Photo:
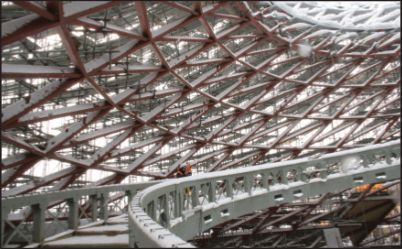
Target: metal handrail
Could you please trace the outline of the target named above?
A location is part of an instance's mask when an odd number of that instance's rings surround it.
[[[161,182],[161,180],[157,181],[153,181],[127,184],[119,184],[94,187],[89,186],[82,188],[70,190],[53,191],[49,191],[45,193],[32,193],[16,196],[2,197],[2,247],[8,246],[13,236],[18,233],[27,240],[27,244],[33,247],[38,246],[45,241],[45,224],[46,212],[48,208],[66,200],[68,207],[68,230],[76,231],[78,228],[80,216],[79,211],[79,200],[83,197],[87,196],[91,205],[91,223],[89,224],[98,222],[98,213],[100,220],[106,220],[108,216],[107,204],[110,199],[109,193],[118,192],[121,197],[128,196],[128,204],[137,191],[141,190]],[[21,234],[19,230],[20,224],[24,223],[31,214],[33,223],[32,238],[27,234]],[[9,210],[24,208],[20,211],[22,215],[21,219],[12,219],[17,214],[11,214]],[[4,238],[6,223],[12,228],[11,234],[8,238]],[[20,222],[16,227],[13,222]],[[54,219],[58,218],[57,214]],[[98,209],[98,201],[100,204]]]
[[[182,179],[168,180],[150,187],[136,195],[129,205],[129,247],[194,247],[185,241],[190,239],[199,233],[214,226],[254,211],[294,200],[368,184],[395,180],[400,178],[400,141],[393,141],[388,143],[343,151],[325,155],[320,158],[311,160],[307,158],[261,165],[239,169],[208,173],[198,175]],[[191,203],[189,210],[183,210],[183,200],[186,188],[191,188],[191,195],[188,201]]]

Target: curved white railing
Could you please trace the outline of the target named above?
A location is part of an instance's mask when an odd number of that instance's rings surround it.
[[[119,200],[125,197],[130,201],[137,191],[161,182],[162,181],[153,181],[128,184],[120,184],[92,187],[87,187],[70,190],[50,191],[43,193],[33,193],[16,196],[2,197],[2,247],[8,247],[18,233],[29,247],[36,247],[45,242],[56,238],[67,233],[72,233],[79,228],[80,219],[87,219],[86,227],[93,225],[99,225],[109,217],[110,211],[107,204],[115,200]],[[46,224],[46,219],[56,220],[61,218],[61,214],[67,216],[68,220],[65,231],[47,238],[45,238],[46,230],[49,230],[49,224]],[[86,199],[87,207],[91,206],[91,211],[88,218],[80,204],[80,200]],[[58,213],[51,212],[48,208],[56,206],[65,202],[64,208],[60,209]],[[27,223],[32,221],[32,233],[28,233],[22,229]],[[120,212],[126,211],[118,207]],[[6,223],[9,228],[5,231]]]
[[[400,140],[379,145],[373,145],[325,155],[318,159],[302,159],[256,166],[239,169],[208,173],[181,179],[168,180],[150,187],[136,195],[130,203],[128,212],[130,229],[129,238],[130,247],[194,247],[186,241],[205,230],[224,222],[251,212],[290,201],[371,183],[383,182],[395,180],[400,178]],[[183,210],[183,197],[188,198],[189,205],[188,210]],[[187,188],[191,189],[189,197],[185,192]]]

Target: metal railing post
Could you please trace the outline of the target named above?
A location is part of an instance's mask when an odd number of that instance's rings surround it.
[[[249,175],[245,175],[244,178],[244,188],[245,192],[247,192],[250,196],[252,193],[252,182],[253,178],[252,174],[251,176]]]
[[[199,205],[199,189],[197,185],[194,185],[191,189],[192,194],[191,192],[192,204],[193,208]]]
[[[71,199],[67,199],[67,204],[69,208],[68,217],[68,228],[71,229],[76,230],[78,227],[79,223],[78,216],[79,218],[78,210],[79,210],[78,206],[78,202],[77,198],[69,198]]]
[[[169,200],[170,196],[170,195],[171,194],[168,193],[164,194],[163,206],[164,212],[166,219],[166,226],[167,228],[170,220]]]
[[[100,219],[104,220],[106,221],[108,217],[108,197],[109,193],[102,193],[100,198],[100,214],[99,212]]]
[[[90,195],[89,197],[91,204],[91,214],[92,222],[96,222],[98,219],[98,199],[96,194],[94,195]]]
[[[363,166],[366,168],[368,168],[368,161],[367,157],[365,153],[363,153],[362,152],[361,157],[363,161]]]
[[[43,203],[32,205],[31,208],[33,215],[32,240],[33,243],[42,243],[45,237],[45,212],[47,208],[47,203],[41,202]]]
[[[174,212],[175,212],[174,214],[176,218],[180,216],[181,212],[180,206],[181,208],[181,203],[180,198],[179,191],[176,189],[174,193]]]
[[[286,185],[288,184],[287,173],[286,171],[280,170],[281,184],[285,184]]]
[[[179,216],[180,216],[183,210],[184,206],[183,202],[184,196],[185,194],[183,189],[181,188],[180,187],[177,191],[178,204],[178,208]]]
[[[208,191],[208,200],[211,204],[211,202],[215,202],[216,200],[216,195],[215,191],[216,185],[216,181],[212,181],[210,184],[210,187]]]
[[[2,244],[1,242],[2,248],[5,242],[5,232],[6,220],[10,210],[5,208],[2,208],[1,219],[1,234]]]
[[[233,199],[233,191],[232,180],[231,178],[227,178],[226,180],[225,178],[225,184],[227,195],[227,197],[231,197],[229,198]]]
[[[263,188],[269,191],[268,176],[269,173],[264,173],[260,174],[262,175]]]
[[[384,150],[385,154],[386,162],[388,165],[391,165],[392,162],[391,157],[391,153],[390,149],[386,149]]]
[[[129,226],[130,230],[128,230],[129,240],[129,248],[139,248],[138,244],[137,246],[138,241],[135,241],[139,239],[137,237],[136,239],[136,234],[138,234],[136,227],[132,219],[129,219]]]

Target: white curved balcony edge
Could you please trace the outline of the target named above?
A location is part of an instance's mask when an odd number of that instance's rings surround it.
[[[95,195],[100,196],[107,193],[111,192],[124,191],[133,191],[132,193],[134,196],[136,189],[143,189],[161,182],[163,180],[158,180],[156,181],[152,181],[135,183],[127,184],[116,184],[94,187],[89,186],[81,188],[67,190],[49,191],[45,193],[32,193],[6,197],[2,197],[2,207],[4,210],[15,209],[22,207],[27,206],[46,203],[47,204],[53,201],[57,201],[65,199],[73,198],[77,198],[83,196]]]
[[[321,158],[312,160],[302,159],[262,165],[239,169],[208,173],[181,179],[170,180],[151,186],[135,196],[129,206],[130,246],[147,247],[194,247],[187,240],[207,229],[226,221],[230,220],[254,211],[299,199],[367,184],[393,181],[400,178],[400,140],[379,145],[374,145],[325,155]],[[191,187],[191,206],[188,210],[182,211],[184,191],[187,187]],[[221,182],[225,182],[226,195],[222,196],[215,186]],[[243,178],[243,184],[238,188],[233,188],[234,179]],[[254,179],[262,179],[262,186],[253,188]],[[278,176],[286,174],[288,180],[293,171],[293,182],[288,182],[285,178],[279,179]],[[164,214],[168,222],[163,222],[160,213]],[[347,169],[348,165],[354,165],[354,169]],[[269,185],[268,179],[272,180],[273,185]],[[203,197],[199,198],[200,192]],[[206,201],[206,204],[200,203]]]
[[[161,182],[162,181],[153,181],[125,184],[117,184],[101,186],[95,186],[89,185],[82,188],[68,190],[54,191],[49,191],[42,193],[32,193],[15,196],[2,197],[2,202],[1,206],[2,210],[1,220],[2,222],[2,231],[3,235],[6,223],[13,225],[12,222],[18,222],[17,226],[11,226],[10,236],[2,241],[1,247],[7,247],[14,234],[22,232],[18,230],[25,223],[28,216],[32,216],[32,225],[33,229],[31,234],[24,234],[29,247],[37,247],[46,240],[58,238],[65,235],[88,226],[98,225],[107,220],[109,216],[108,203],[126,197],[130,201],[137,191]],[[53,220],[52,223],[59,218],[60,215],[67,219],[67,227],[63,227],[66,231],[55,234],[50,237],[45,238],[46,231],[46,218]],[[91,208],[90,218],[79,213],[80,205],[80,201],[83,197],[87,200],[86,204],[90,204]],[[53,207],[64,202],[68,207],[67,212],[53,212],[53,215],[48,208]],[[89,222],[87,225],[79,226],[81,218],[85,219]],[[122,212],[126,210],[119,209]],[[10,210],[16,211],[11,213]]]

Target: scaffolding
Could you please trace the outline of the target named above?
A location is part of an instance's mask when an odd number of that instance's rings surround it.
[[[203,173],[302,158],[317,158],[328,153],[400,139],[400,12],[399,2],[375,4],[328,4],[300,2],[222,2],[216,1],[144,2],[100,2],[93,5],[87,2],[18,1],[12,2],[2,1],[2,195],[6,196],[94,186],[173,178],[180,164],[189,161],[194,175]],[[388,243],[388,237],[379,238],[391,232],[385,229],[373,232],[373,243]],[[273,236],[267,242],[281,246],[288,239]],[[312,235],[308,240],[318,246],[324,240]]]

